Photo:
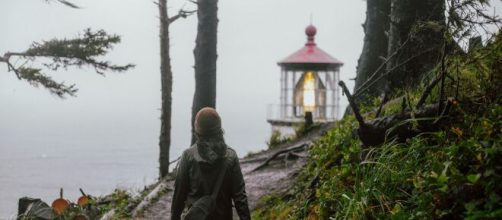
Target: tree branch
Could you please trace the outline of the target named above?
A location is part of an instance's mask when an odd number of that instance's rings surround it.
[[[7,52],[0,58],[0,62],[4,62],[8,65],[8,70],[14,72],[18,79],[25,80],[33,86],[37,87],[42,86],[47,89],[52,93],[63,99],[65,95],[74,96],[77,90],[73,85],[68,86],[63,83],[56,82],[50,77],[42,73],[42,69],[29,67],[23,67],[26,62],[34,62],[36,58],[43,57],[52,59],[51,62],[42,63],[42,65],[51,70],[57,70],[62,67],[65,69],[70,66],[75,66],[80,68],[84,66],[90,66],[94,68],[97,73],[102,75],[107,70],[111,71],[122,72],[134,67],[134,64],[118,65],[113,65],[108,61],[99,61],[98,57],[106,54],[115,44],[120,42],[120,37],[116,35],[108,35],[105,31],[101,30],[94,32],[87,28],[83,35],[73,39],[54,39],[40,43],[34,42],[25,52]],[[11,63],[9,59],[14,56],[18,56],[26,60],[24,64],[17,66]]]
[[[60,1],[60,3],[72,8],[76,9],[80,9],[80,7],[76,5],[75,4],[65,0],[57,0],[59,3]],[[52,0],[45,0],[46,2],[50,2]]]
[[[340,81],[338,84],[342,87],[343,91],[347,97],[347,98],[355,116],[361,127],[365,126],[365,123],[363,118],[355,101],[350,93],[350,92],[343,81]]]
[[[8,70],[10,71],[12,70],[15,74],[18,79],[21,80],[20,74],[19,73],[17,69],[7,60],[6,62],[8,66]]]
[[[373,85],[373,79],[377,74],[377,73],[381,71],[392,58],[397,55],[400,50],[407,44],[410,38],[408,37],[404,43],[392,54],[386,58],[381,58],[385,60],[384,61],[371,75],[359,88],[356,92],[355,90],[353,96],[356,97],[357,97],[361,94],[364,87],[370,87]],[[377,81],[382,78],[380,76],[378,79],[374,80],[375,81]],[[371,84],[368,86],[366,85]]]
[[[199,4],[196,0],[187,0],[187,1],[196,5],[200,5]]]
[[[388,100],[388,94],[389,93],[385,92],[382,99],[381,103],[375,115],[375,116],[377,119],[380,115],[382,111],[383,107]]]
[[[432,90],[442,78],[442,76],[441,74],[437,74],[434,80],[429,83],[425,89],[416,105],[416,109],[420,108],[425,102],[428,97],[432,91]]]
[[[302,150],[304,150],[307,145],[309,144],[303,143],[302,144],[295,146],[290,147],[282,150],[278,151],[271,156],[265,161],[256,167],[252,170],[247,173],[251,173],[263,168],[264,167],[266,166],[273,160],[278,156],[281,154]]]
[[[187,11],[182,9],[180,10],[179,10],[178,14],[168,19],[168,23],[170,24],[179,19],[180,18],[185,18],[195,13],[196,11],[197,10]]]
[[[407,59],[393,67],[391,69],[380,75],[374,80],[370,82],[369,80],[364,83],[369,83],[368,85],[364,86],[364,85],[360,87],[360,89],[353,95],[356,96],[356,95],[359,96],[360,95],[368,89],[375,83],[382,78],[387,76],[389,73],[398,68],[406,64],[417,57],[422,55],[433,50],[430,48],[428,49],[423,51]]]

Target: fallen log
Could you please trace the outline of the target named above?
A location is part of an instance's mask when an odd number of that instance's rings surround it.
[[[280,155],[285,153],[297,151],[305,149],[306,145],[307,146],[309,145],[306,143],[301,143],[301,144],[290,147],[283,150],[278,151],[271,156],[266,160],[248,173],[251,173],[260,169],[261,169],[269,164],[269,162],[270,162],[275,159]]]
[[[251,163],[259,162],[264,161],[269,158],[265,157],[255,157],[257,158],[252,158],[242,159],[240,160],[240,164]]]
[[[439,124],[444,120],[444,115],[448,115],[452,101],[447,99],[446,103],[443,102],[426,106],[421,108],[414,112],[407,111],[402,111],[393,115],[377,118],[371,121],[365,122],[359,111],[358,107],[343,81],[340,81],[339,84],[342,88],[346,96],[359,124],[357,131],[359,138],[366,147],[379,145],[383,143],[388,139],[394,138],[398,137],[398,141],[402,141],[415,136],[423,132],[435,131],[439,128]],[[440,111],[441,115],[437,116]]]
[[[424,132],[428,132],[438,130],[441,122],[445,120],[445,117],[436,115],[440,107],[439,103],[432,105],[428,105],[415,112],[404,112],[384,117],[379,118],[366,122],[364,126],[360,126],[357,130],[357,134],[365,146],[376,146],[384,143],[386,139],[397,138],[400,142]],[[449,112],[452,102],[448,101],[443,112],[446,114]]]

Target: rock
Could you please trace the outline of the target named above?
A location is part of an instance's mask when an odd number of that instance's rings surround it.
[[[23,197],[19,199],[18,208],[18,219],[26,218],[30,219],[45,220],[49,220],[54,218],[54,215],[52,211],[52,208],[46,203],[37,198],[36,198]]]

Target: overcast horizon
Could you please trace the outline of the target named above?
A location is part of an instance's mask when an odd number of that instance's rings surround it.
[[[6,31],[0,44],[0,53],[11,51],[23,51],[34,41],[74,37],[85,28],[102,29],[122,37],[122,42],[116,45],[105,59],[117,64],[135,63],[137,67],[124,73],[107,73],[103,78],[87,68],[55,72],[45,71],[58,80],[76,84],[79,89],[77,96],[61,100],[42,88],[34,88],[24,81],[17,80],[12,72],[7,72],[6,65],[0,65],[0,121],[0,137],[2,146],[24,144],[38,146],[69,141],[88,144],[117,145],[135,143],[146,147],[157,148],[159,128],[160,86],[157,7],[151,1],[72,1],[83,8],[75,10],[60,4],[34,0],[28,1],[16,1],[10,0],[2,10],[2,28]],[[263,149],[271,129],[266,120],[267,105],[279,103],[279,68],[275,63],[302,47],[306,40],[304,29],[309,23],[311,14],[318,31],[316,41],[321,48],[345,63],[341,70],[341,79],[347,81],[354,76],[356,60],[361,50],[363,35],[361,25],[364,19],[365,2],[361,1],[277,1],[219,1],[219,24],[217,84],[217,108],[222,116],[227,142],[235,146],[242,157],[246,152]],[[171,52],[174,80],[173,93],[172,158],[177,157],[182,149],[188,147],[189,139],[191,106],[194,88],[193,67],[193,51],[196,32],[196,15],[176,21],[171,27]],[[193,9],[194,5],[185,1],[169,1],[169,16],[174,15],[180,8]],[[336,5],[345,5],[342,9]]]

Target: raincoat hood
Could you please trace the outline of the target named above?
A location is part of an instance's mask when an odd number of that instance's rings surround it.
[[[202,163],[206,163],[210,165],[214,165],[217,161],[226,157],[227,150],[227,146],[225,144],[221,144],[217,143],[211,144],[209,146],[205,144],[196,143],[195,145],[196,149],[194,156],[194,158],[197,162]]]

